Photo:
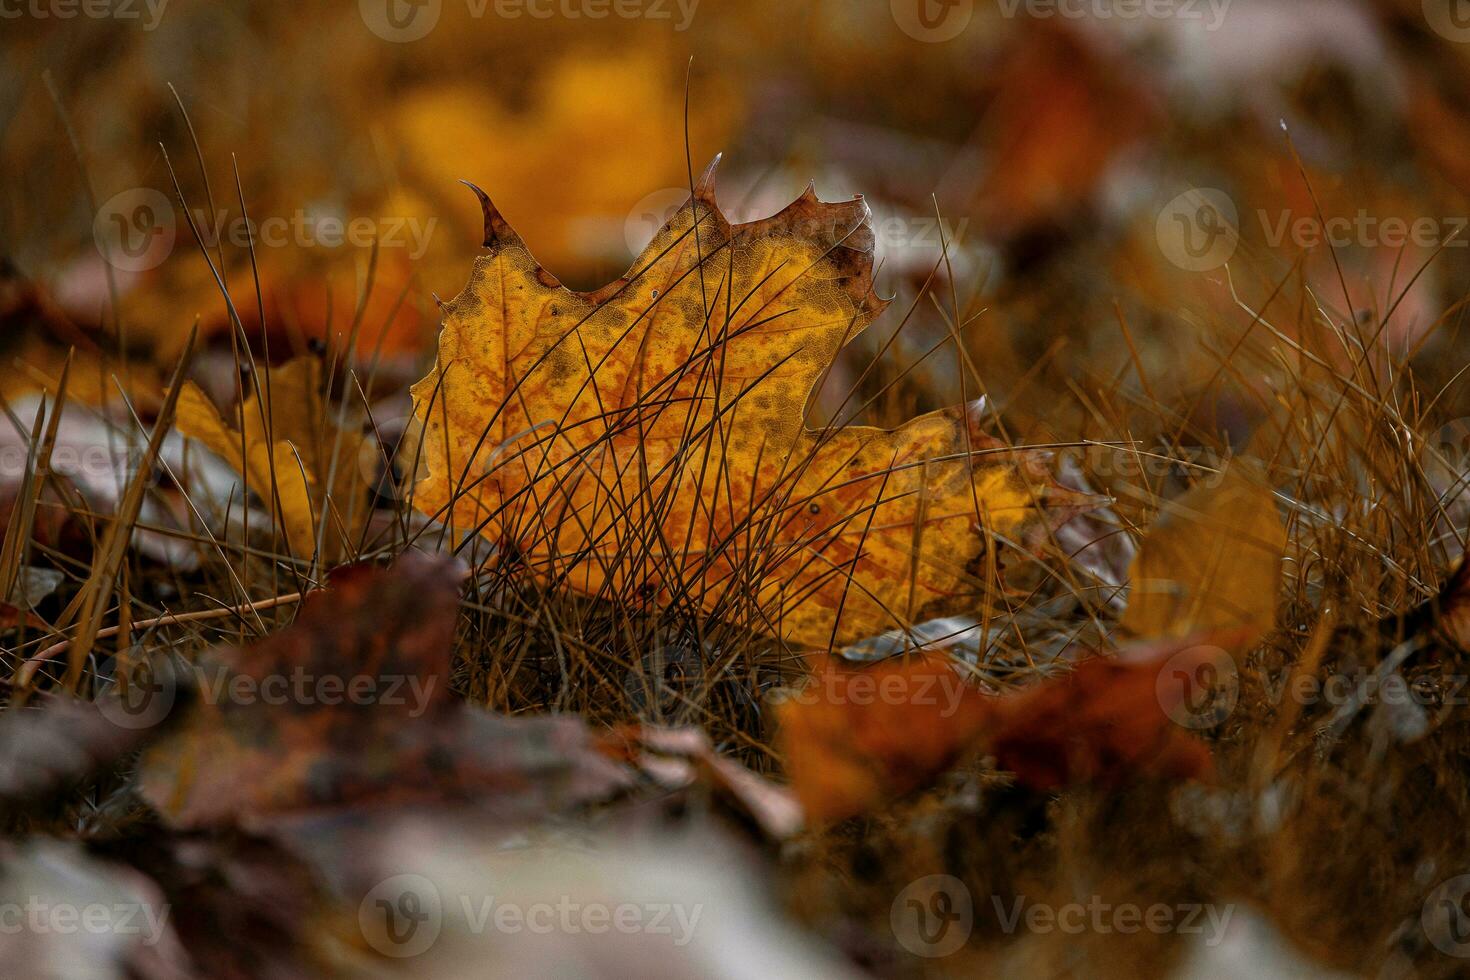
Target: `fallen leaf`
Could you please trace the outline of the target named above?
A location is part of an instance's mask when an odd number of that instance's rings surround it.
[[[11,403],[40,391],[54,392],[69,359],[67,394],[71,401],[94,406],[119,404],[118,386],[127,391],[135,409],[146,415],[158,407],[158,391],[164,383],[155,365],[140,360],[129,362],[124,370],[108,352],[116,347],[116,340],[100,333],[86,331],[76,326],[48,292],[20,272],[13,262],[0,255],[0,396]]]
[[[965,681],[948,657],[930,652],[859,667],[832,656],[799,689],[776,706],[779,743],[792,786],[809,819],[817,822],[844,819],[927,785],[966,756],[987,751],[1024,785],[1043,790],[1081,783],[1116,785],[1143,778],[1204,779],[1213,772],[1210,751],[1190,732],[1208,726],[1220,704],[1231,707],[1237,690],[1231,655],[1249,634],[1241,630],[1139,644],[1083,661],[1075,669],[997,696]]]
[[[484,801],[520,815],[604,795],[621,784],[615,767],[592,749],[590,735],[576,718],[507,719],[466,706],[449,689],[451,646],[458,620],[458,585],[463,571],[457,563],[408,552],[388,570],[352,565],[334,574],[327,589],[308,596],[294,625],[251,646],[213,650],[198,671],[197,703],[177,734],[148,749],[141,762],[140,783],[144,796],[175,825],[255,824],[321,809],[370,803],[375,807],[424,801]]]
[[[314,357],[301,357],[277,368],[266,369],[257,389],[253,384],[240,407],[238,419],[229,424],[199,388],[190,382],[181,392],[177,413],[178,431],[199,441],[246,478],[249,490],[265,501],[277,518],[294,557],[316,555],[319,530],[325,535],[325,558],[349,553],[369,515],[366,482],[359,464],[365,439],[355,415],[342,413],[329,402],[323,389],[322,364]]]
[[[427,475],[416,487],[416,507],[500,544],[538,578],[586,592],[690,602],[707,613],[755,608],[752,626],[812,646],[840,643],[981,604],[985,583],[969,568],[998,537],[1020,542],[1091,501],[1051,482],[1043,454],[1006,449],[980,430],[980,413],[963,406],[922,416],[895,430],[856,426],[809,430],[804,406],[840,350],[886,306],[872,291],[874,232],[863,201],[824,205],[809,191],[773,218],[730,226],[714,200],[712,163],[686,205],[669,221],[624,277],[590,294],[568,291],[545,271],[484,195],[485,247],[463,292],[446,306],[435,371],[413,388]]]
[[[19,628],[23,626],[29,630],[46,631],[48,627],[45,621],[29,610],[24,610],[7,603],[0,602],[0,632]]]
[[[182,342],[177,326],[199,321],[201,344],[233,361],[236,334],[235,317],[257,365],[279,366],[306,355],[316,346],[351,355],[353,362],[366,365],[376,359],[415,358],[424,345],[428,318],[420,308],[429,298],[415,283],[415,265],[402,248],[383,248],[374,263],[365,247],[343,256],[330,249],[292,247],[261,250],[253,264],[248,250],[226,254],[231,286],[243,280],[249,285],[238,289],[232,309],[223,300],[216,277],[205,264],[170,264],[149,272],[123,299],[125,310],[154,324],[175,324],[174,330],[159,330],[153,340],[158,348],[157,358],[167,359]],[[371,219],[380,227],[389,227],[403,209],[393,200],[383,205],[383,218]],[[415,215],[418,229],[431,219]],[[259,279],[259,301],[255,299],[256,275]]]
[[[148,435],[132,421],[122,421],[71,398],[68,383],[68,397],[60,412],[48,466],[49,477],[32,498],[21,496],[27,489],[26,473],[37,457],[32,438],[35,419],[48,426],[56,409],[54,399],[34,393],[10,405],[14,417],[0,415],[0,516],[8,526],[15,516],[11,499],[35,499],[37,505],[31,530],[36,541],[83,558],[95,542],[86,525],[97,516],[115,514],[131,481],[139,477]],[[215,461],[185,454],[185,439],[170,431],[159,448],[159,469],[142,477],[149,480],[149,489],[142,502],[140,526],[131,532],[132,547],[155,560],[184,571],[197,566],[197,549],[184,535],[195,515],[179,487],[193,492],[218,480],[226,468]],[[166,471],[173,479],[159,479]]]
[[[1165,506],[1145,537],[1131,566],[1129,599],[1119,627],[1125,634],[1137,638],[1187,637],[1196,633],[1250,628],[1256,640],[1274,627],[1286,532],[1270,490],[1248,479],[1236,466],[1227,467],[1214,485],[1200,484]]]
[[[15,584],[15,597],[25,607],[30,608],[35,606],[53,593],[65,580],[65,575],[58,570],[32,566],[21,566]]]
[[[1189,685],[1198,676],[1214,677],[1229,656],[1224,646],[1198,640],[1179,640],[1145,645],[1125,652],[1127,659],[1099,656],[1081,663],[1072,671],[995,700],[993,717],[984,739],[999,768],[1014,773],[1019,783],[1040,791],[1083,782],[1112,787],[1146,777],[1181,780],[1207,778],[1213,774],[1213,760],[1208,746],[1190,734],[1191,712],[1198,708],[1186,699],[1207,693]],[[1176,671],[1188,677],[1184,685],[1176,682]]]
[[[1137,554],[1137,547],[1124,522],[1111,506],[1105,506],[1073,517],[1056,528],[1053,537],[1057,547],[1075,566],[1089,577],[1083,581],[1096,582],[1101,588],[1101,601],[1111,607],[1124,608],[1129,568]],[[1080,467],[1069,457],[1064,457],[1058,469],[1058,483],[1081,493],[1093,493],[1092,488]]]
[[[0,335],[7,344],[31,331],[53,339],[61,348],[76,347],[96,351],[96,342],[75,326],[47,292],[23,273],[9,257],[0,256]]]
[[[922,788],[973,748],[992,715],[995,698],[965,681],[943,654],[925,654],[859,667],[835,657],[826,658],[805,683],[776,705],[778,741],[794,791],[809,820],[818,822],[842,819],[867,810],[880,802]]]

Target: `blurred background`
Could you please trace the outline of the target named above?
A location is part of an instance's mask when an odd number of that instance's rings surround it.
[[[1131,428],[1129,418],[1101,419],[1087,392],[1127,381],[1157,399],[1195,406],[1187,423],[1238,442],[1270,401],[1247,376],[1222,396],[1217,384],[1246,333],[1276,330],[1342,371],[1366,356],[1411,366],[1437,391],[1465,360],[1458,304],[1470,278],[1461,226],[1470,212],[1470,29],[1454,2],[1429,0],[912,0],[788,3],[769,0],[384,0],[282,3],[150,0],[5,0],[0,59],[0,240],[11,286],[3,338],[7,397],[55,377],[58,344],[29,332],[40,319],[64,319],[103,356],[118,345],[166,366],[197,318],[207,343],[229,351],[226,286],[256,347],[277,361],[322,339],[347,337],[365,289],[357,351],[413,376],[431,354],[437,297],[461,289],[479,242],[480,211],[461,179],[485,189],[547,267],[570,287],[592,288],[616,277],[685,195],[691,175],[723,151],[718,198],[733,221],[771,214],[813,182],[825,201],[866,195],[878,227],[881,290],[898,305],[850,349],[835,392],[886,348],[864,382],[876,391],[904,372],[922,383],[893,387],[869,409],[878,423],[960,400],[962,356],[969,356],[1016,427],[1072,438]],[[956,330],[965,344],[928,353]]]

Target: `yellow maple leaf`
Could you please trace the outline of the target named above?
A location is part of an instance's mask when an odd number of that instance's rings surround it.
[[[252,389],[239,408],[240,429],[227,424],[216,407],[198,387],[189,382],[180,393],[175,422],[181,434],[198,440],[244,476],[250,490],[268,504],[295,558],[309,558],[317,553],[318,529],[326,523],[326,556],[341,555],[369,515],[367,501],[358,499],[366,487],[360,465],[364,437],[357,428],[337,425],[337,412],[329,410],[322,388],[322,364],[314,357],[301,357],[269,370],[258,394]]]
[[[872,288],[874,234],[865,202],[821,203],[810,190],[773,218],[731,226],[714,202],[712,163],[687,204],[664,227],[624,277],[592,293],[570,292],[546,272],[481,191],[487,254],[477,259],[467,287],[445,307],[436,369],[413,389],[427,475],[415,488],[416,507],[500,543],[538,578],[583,592],[690,605],[705,613],[743,617],[754,627],[809,645],[845,642],[934,615],[978,606],[984,583],[970,567],[996,534],[1012,540],[1076,508],[1079,498],[1050,483],[1041,454],[1008,450],[980,432],[977,406],[926,414],[895,430],[856,426],[808,429],[807,400],[841,348],[883,310]]]

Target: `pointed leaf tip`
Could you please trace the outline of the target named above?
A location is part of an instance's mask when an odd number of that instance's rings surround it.
[[[714,205],[715,192],[714,187],[716,174],[723,155],[722,153],[717,153],[703,171],[694,187],[694,198],[710,205]]]
[[[489,248],[502,244],[518,241],[518,237],[484,191],[468,180],[459,181],[472,191],[478,199],[482,209],[484,234],[482,247]]]

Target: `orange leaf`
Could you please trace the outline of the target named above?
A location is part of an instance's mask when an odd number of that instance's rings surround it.
[[[996,699],[965,682],[945,656],[933,654],[886,661],[871,667],[855,667],[835,657],[826,659],[805,685],[776,707],[780,744],[794,790],[809,818],[816,821],[841,819],[865,811],[881,801],[920,788],[957,761],[972,746],[990,718]]]
[[[839,820],[870,810],[884,801],[924,787],[968,754],[985,748],[1024,785],[1041,790],[1079,783],[1113,785],[1141,778],[1191,779],[1209,777],[1213,770],[1209,748],[1190,733],[1215,721],[1220,707],[1232,707],[1236,688],[1230,649],[1238,648],[1246,634],[1240,631],[1131,647],[1117,656],[1087,660],[1070,672],[1002,696],[987,694],[965,681],[943,654],[929,654],[861,668],[831,657],[816,670],[806,685],[776,707],[779,741],[793,789],[813,821]]]
[[[1135,648],[1126,660],[1102,657],[1086,661],[1071,672],[998,700],[993,725],[987,733],[989,746],[999,768],[1015,773],[1019,782],[1037,790],[1084,782],[1115,785],[1144,777],[1194,779],[1212,776],[1214,764],[1208,747],[1189,733],[1206,720],[1204,682],[1221,674],[1233,680],[1233,663],[1223,647],[1186,640]],[[1234,696],[1234,686],[1227,683],[1223,695]]]

